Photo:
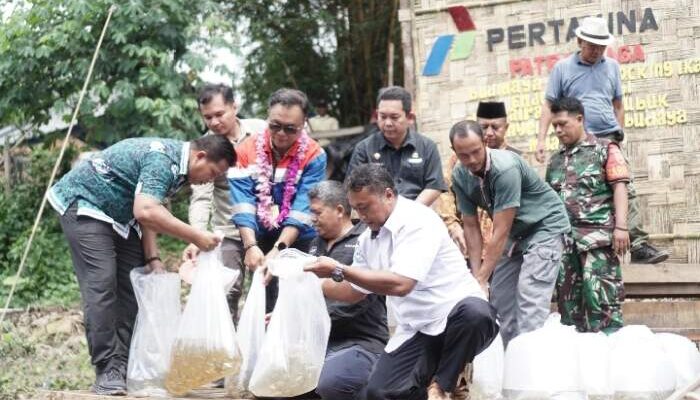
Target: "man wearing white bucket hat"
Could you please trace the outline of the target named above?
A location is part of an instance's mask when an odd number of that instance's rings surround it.
[[[606,47],[614,42],[613,36],[609,33],[607,21],[599,17],[587,17],[575,31],[580,50],[556,64],[550,75],[540,119],[536,157],[539,162],[545,162],[545,140],[552,118],[550,108],[553,101],[565,97],[574,97],[583,103],[586,112],[585,127],[587,132],[597,137],[611,140],[619,144],[624,140],[624,118],[623,95],[619,64],[613,59],[604,56]],[[632,262],[651,264],[662,262],[668,258],[668,253],[657,249],[648,244],[648,233],[643,230],[636,194],[632,179],[628,187],[628,198],[629,202],[628,225],[630,238],[632,242],[631,253]]]

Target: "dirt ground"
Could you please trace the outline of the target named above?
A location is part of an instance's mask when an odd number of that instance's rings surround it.
[[[73,308],[31,309],[8,314],[0,330],[0,400],[33,398],[36,389],[58,390],[63,389],[88,389],[94,380],[94,372],[90,364],[82,322],[82,313],[77,305]]]

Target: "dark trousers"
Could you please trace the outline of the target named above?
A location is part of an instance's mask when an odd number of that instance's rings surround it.
[[[77,209],[73,204],[59,220],[70,247],[75,272],[78,280],[83,305],[84,321],[88,347],[92,362],[98,373],[115,367],[126,373],[130,342],[137,310],[137,304],[129,276],[131,269],[144,265],[144,256],[141,242],[136,232],[132,230],[127,240],[119,236],[110,224],[89,217],[76,215]]]
[[[474,357],[487,348],[498,333],[495,309],[485,300],[473,297],[468,297],[457,303],[448,316],[447,326],[442,334],[435,336],[430,336],[419,332],[391,353],[382,353],[369,379],[366,391],[366,400],[426,400],[427,390],[433,376],[440,387],[447,392],[453,392],[459,375],[464,369],[466,364],[473,361]]]

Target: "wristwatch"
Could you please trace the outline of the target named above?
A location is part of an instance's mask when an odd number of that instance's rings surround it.
[[[275,248],[280,251],[284,250],[284,249],[288,248],[288,245],[285,243],[280,241],[275,244]]]
[[[331,274],[331,279],[336,282],[341,283],[344,279],[344,267],[340,262],[336,262],[335,268]]]

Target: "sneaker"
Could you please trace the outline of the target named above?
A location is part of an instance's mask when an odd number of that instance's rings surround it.
[[[636,249],[632,250],[631,255],[631,263],[648,264],[654,264],[662,262],[669,258],[669,253],[666,251],[661,251],[657,249],[646,243],[644,243]]]
[[[111,368],[105,372],[98,374],[96,378],[95,383],[93,386],[93,391],[98,395],[126,395],[127,393],[125,378],[119,369],[115,368]]]

